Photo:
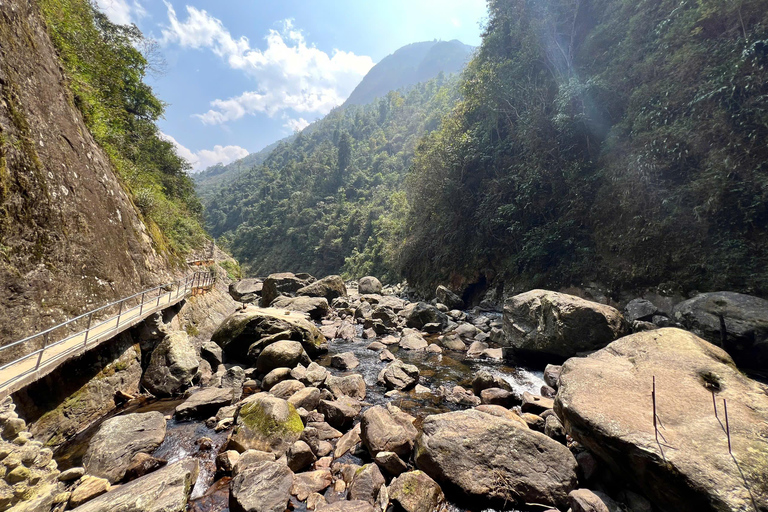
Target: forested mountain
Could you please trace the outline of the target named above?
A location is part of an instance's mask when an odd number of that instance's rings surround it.
[[[659,0],[637,2],[621,0],[491,0],[482,46],[462,78],[463,100],[418,150],[409,184],[408,235],[399,267],[405,276],[428,289],[439,281],[470,282],[483,273],[527,286],[579,283],[592,277],[617,288],[674,283],[689,291],[721,288],[768,294],[768,3],[764,0],[725,1]]]
[[[370,105],[338,108],[290,141],[275,148],[263,164],[244,173],[210,199],[207,205],[208,228],[221,244],[229,248],[251,274],[264,274],[277,271],[305,271],[320,275],[333,274],[343,270],[353,275],[372,273],[384,275],[395,267],[394,262],[404,235],[402,221],[407,210],[402,186],[417,144],[423,135],[438,127],[441,119],[456,102],[456,78],[447,78],[441,73],[437,78],[401,92],[394,91]]]
[[[397,90],[430,80],[436,77],[439,73],[452,74],[460,72],[468,62],[474,48],[457,40],[450,41],[431,41],[415,43],[405,46],[384,58],[369,71],[358,86],[357,86],[343,105],[364,105],[384,96],[390,91]]]
[[[221,189],[228,186],[240,173],[253,167],[261,165],[265,161],[272,151],[282,143],[290,141],[294,136],[292,135],[267,146],[258,152],[252,153],[244,157],[226,165],[217,164],[191,176],[194,181],[196,190],[201,199],[204,201],[208,199]]]

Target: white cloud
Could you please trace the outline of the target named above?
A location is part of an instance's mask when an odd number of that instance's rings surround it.
[[[171,143],[175,146],[177,154],[191,164],[193,172],[198,172],[217,164],[225,165],[248,155],[249,153],[246,149],[239,146],[231,145],[225,146],[215,145],[212,151],[205,149],[195,152],[182,145],[173,137],[161,132],[160,137]]]
[[[310,124],[306,119],[299,117],[301,118],[295,119],[291,118],[287,118],[284,126],[294,132],[300,132]]]
[[[147,12],[139,0],[135,0],[131,2],[127,0],[96,0],[96,5],[114,24],[125,25],[133,23],[147,15]]]
[[[207,48],[225,61],[233,69],[242,71],[256,81],[256,89],[228,99],[217,99],[211,102],[212,109],[196,116],[205,124],[221,124],[258,113],[264,113],[270,116],[289,109],[299,113],[325,114],[343,102],[373,65],[372,58],[336,49],[330,55],[307,43],[301,31],[295,28],[290,20],[284,20],[282,31],[270,30],[266,38],[266,49],[253,48],[246,37],[234,38],[221,22],[204,11],[187,5],[187,19],[180,22],[173,7],[167,1],[169,24],[162,32],[162,43],[175,43],[187,48]]]

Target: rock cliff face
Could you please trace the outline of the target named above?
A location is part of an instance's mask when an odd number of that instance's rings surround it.
[[[9,343],[101,304],[168,279],[169,263],[154,250],[145,225],[112,169],[108,157],[96,143],[86,127],[66,85],[66,80],[36,3],[23,0],[10,0],[0,3],[0,284],[0,340]]]

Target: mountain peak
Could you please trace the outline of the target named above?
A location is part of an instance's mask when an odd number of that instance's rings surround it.
[[[350,95],[343,106],[367,104],[377,98],[385,95],[390,91],[427,81],[436,76],[441,72],[449,74],[461,71],[470,58],[474,48],[457,40],[445,41],[434,40],[409,44],[400,48],[383,59],[371,69]]]

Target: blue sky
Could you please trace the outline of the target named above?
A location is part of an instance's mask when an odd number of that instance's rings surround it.
[[[147,78],[157,95],[168,104],[165,119],[158,124],[166,137],[177,145],[178,153],[192,163],[196,171],[219,162],[226,163],[256,151],[325,115],[332,108],[342,103],[370,68],[388,54],[409,43],[430,40],[458,40],[476,47],[480,42],[481,25],[486,15],[485,0],[389,0],[385,2],[358,0],[249,0],[96,0],[99,7],[116,23],[135,23],[147,37],[155,39],[166,64],[163,74]]]

